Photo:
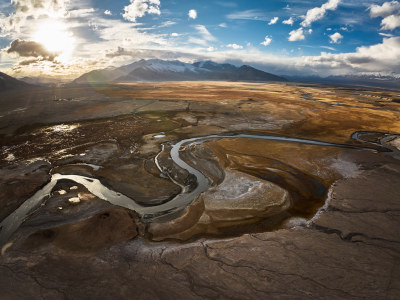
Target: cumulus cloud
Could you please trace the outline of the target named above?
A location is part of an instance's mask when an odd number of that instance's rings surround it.
[[[389,73],[391,72],[400,73],[400,37],[385,38],[382,43],[370,46],[358,47],[355,53],[329,54],[324,53],[317,57],[309,57],[306,61],[311,64],[319,65],[323,65],[350,70],[353,72],[384,72]]]
[[[400,15],[391,15],[389,16],[384,18],[381,23],[381,30],[393,30],[400,26]]]
[[[124,11],[123,18],[127,20],[132,22],[136,22],[136,19],[142,17],[146,14],[155,14],[159,15],[161,14],[160,7],[160,0],[130,0],[130,4],[129,5],[124,7]]]
[[[294,21],[293,17],[291,17],[288,19],[283,21],[282,23],[287,25],[291,25],[291,27],[294,23]]]
[[[190,11],[189,9],[188,16],[190,19],[196,19],[197,17],[197,11],[193,9],[191,9]]]
[[[12,41],[8,49],[6,49],[7,54],[8,53],[13,53],[17,54],[22,57],[38,57],[43,59],[44,60],[53,61],[56,56],[56,54],[48,51],[40,44],[36,42],[32,41],[25,41],[17,39],[17,40]]]
[[[381,22],[381,30],[393,30],[400,26],[400,2],[398,1],[393,1],[389,2],[386,2],[381,5],[371,5],[369,8],[370,12],[370,16],[373,18],[382,17],[383,19]]]
[[[106,15],[107,15],[111,16],[112,14],[113,13],[109,10],[105,10],[104,13]]]
[[[227,47],[237,50],[238,49],[243,49],[243,46],[233,43],[234,44],[228,44]]]
[[[330,43],[339,44],[340,44],[342,39],[343,39],[343,36],[339,33],[337,32],[329,36],[331,41],[330,42]]]
[[[310,27],[312,23],[321,19],[326,15],[327,11],[332,10],[336,10],[341,1],[342,0],[329,0],[320,7],[315,7],[307,11],[306,15],[300,25],[303,26],[298,29],[290,32],[288,40],[291,41],[297,41],[305,39],[304,30],[305,27]],[[282,23],[292,25],[293,23],[293,19],[291,18]],[[312,33],[312,28],[305,32]]]
[[[14,12],[7,16],[3,16],[0,20],[0,30],[4,36],[5,35],[13,31],[19,31],[21,26],[25,24],[25,23],[28,18],[32,18],[37,19],[41,17],[46,16],[56,18],[64,17],[68,15],[67,6],[70,0],[12,0],[11,3],[13,4]]]
[[[327,11],[332,10],[336,10],[341,0],[330,0],[324,4],[320,7],[316,7],[309,10],[308,10],[304,20],[301,24],[301,26],[305,27],[309,27],[312,23],[321,19],[326,15]]]
[[[371,18],[381,17],[385,18],[386,17],[394,14],[399,12],[400,10],[400,2],[398,1],[393,1],[389,2],[386,2],[381,5],[372,5],[369,7],[370,13]]]
[[[276,24],[279,19],[279,17],[276,17],[272,18],[268,24],[269,25],[271,25]]]
[[[289,37],[288,40],[291,41],[298,41],[303,40],[305,39],[304,32],[303,28],[301,27],[300,29],[294,30],[289,33]]]
[[[268,46],[272,41],[272,39],[268,36],[266,36],[264,41],[260,43],[261,45]]]
[[[173,32],[175,33],[171,33],[172,38],[173,37],[177,37],[181,35],[180,34]]]

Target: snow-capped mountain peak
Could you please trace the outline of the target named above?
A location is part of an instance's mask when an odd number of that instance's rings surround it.
[[[191,64],[176,60],[168,61],[157,59],[151,59],[149,60],[141,60],[112,70],[106,69],[92,71],[76,79],[73,83],[77,84],[96,83],[127,82],[158,81],[182,81],[205,80],[250,81],[285,81],[284,78],[258,70],[248,66],[237,67],[230,64],[221,64],[210,61],[202,61]]]

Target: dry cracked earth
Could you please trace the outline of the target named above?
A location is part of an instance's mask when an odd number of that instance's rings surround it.
[[[400,92],[365,88],[346,88],[314,85],[208,82],[175,82],[48,89],[0,94],[0,229],[0,299],[209,299],[399,299],[400,292]],[[169,211],[161,209],[182,195],[195,195],[190,202]],[[184,168],[172,157],[173,144],[191,138],[179,148],[179,157],[189,166]],[[206,188],[196,195],[200,177],[206,178]],[[202,173],[196,177],[190,168]]]

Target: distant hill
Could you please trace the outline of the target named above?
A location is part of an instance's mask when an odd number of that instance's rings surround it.
[[[193,64],[186,63],[178,61],[167,61],[155,59],[149,60],[141,60],[128,65],[116,68],[111,68],[92,71],[81,76],[72,82],[74,84],[91,84],[102,83],[125,82],[143,82],[166,81],[185,81],[208,80],[245,81],[286,81],[286,79],[254,68],[246,65],[239,67],[229,64],[220,64],[210,61],[197,62]]]
[[[4,73],[0,72],[0,92],[3,91],[19,89],[26,89],[33,88],[34,86],[19,80],[8,75]]]
[[[298,82],[309,83],[318,83],[345,86],[362,86],[393,89],[400,90],[400,78],[392,76],[366,75],[345,75],[341,76],[331,76],[327,77],[311,76],[284,76],[292,81]]]
[[[68,81],[55,77],[49,77],[43,76],[37,77],[31,76],[33,77],[26,77],[18,78],[19,80],[29,84],[32,85],[44,87],[53,87],[60,86]]]

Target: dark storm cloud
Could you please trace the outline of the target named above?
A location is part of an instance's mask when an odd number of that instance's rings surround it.
[[[44,59],[44,60],[53,61],[56,56],[56,54],[51,52],[47,50],[40,44],[36,42],[32,41],[25,41],[17,39],[12,42],[7,50],[6,49],[7,53],[15,53],[22,57],[40,57]]]

